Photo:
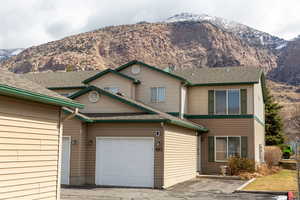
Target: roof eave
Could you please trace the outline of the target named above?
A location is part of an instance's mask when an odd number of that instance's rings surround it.
[[[21,98],[39,102],[43,103],[56,105],[74,108],[80,108],[80,109],[84,108],[84,105],[79,103],[67,101],[62,99],[45,95],[17,88],[8,86],[6,85],[0,85],[0,93],[4,94]]]
[[[183,127],[190,129],[191,129],[204,133],[208,132],[208,129],[203,127],[198,126],[190,123],[177,120],[169,120],[166,122],[169,122],[171,124]]]

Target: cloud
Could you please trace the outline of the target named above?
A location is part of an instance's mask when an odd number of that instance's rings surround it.
[[[298,12],[300,9],[300,2],[297,0],[284,1],[280,0],[254,0],[250,1],[232,0],[137,0],[84,0],[53,0],[49,1],[45,0],[28,0],[24,1],[16,0],[10,0],[0,7],[0,17],[1,21],[0,36],[0,48],[10,48],[27,47],[44,43],[49,41],[56,40],[69,35],[92,30],[111,25],[130,24],[142,21],[154,22],[163,20],[175,14],[183,12],[191,12],[197,14],[205,13],[210,15],[217,16],[237,21],[263,31],[288,39],[300,34],[300,29],[297,24],[300,20],[300,16]]]

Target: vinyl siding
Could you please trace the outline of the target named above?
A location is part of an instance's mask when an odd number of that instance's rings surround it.
[[[255,161],[259,163],[264,161],[264,155],[265,137],[265,127],[261,124],[255,120],[254,121],[254,128],[255,146]],[[260,145],[262,145],[261,152],[262,150],[262,152],[260,157]]]
[[[76,144],[71,144],[70,170],[70,185],[81,185],[85,184],[85,165],[86,149],[87,137],[86,128],[86,124],[81,121],[77,119],[73,118],[73,119],[68,120],[63,123],[63,136],[71,136],[71,140],[76,141]]]
[[[42,199],[57,200],[58,157],[59,145],[59,129],[58,125],[59,119],[59,107],[36,103],[3,96],[0,96],[0,173],[0,193],[1,199]]]
[[[160,125],[161,124],[155,123],[148,123],[142,124],[138,123],[97,123],[93,124],[88,124],[88,136],[87,140],[92,143],[87,146],[86,159],[86,184],[95,184],[95,169],[96,147],[96,137],[102,136],[115,137],[154,137],[156,143],[161,142],[160,146],[156,146],[157,150],[154,155],[154,188],[161,188],[163,183],[163,153],[162,149],[163,139],[163,130]],[[155,138],[155,131],[161,131],[161,135]]]
[[[255,150],[254,139],[254,119],[248,119],[192,119],[193,122],[201,124],[209,129],[209,132],[201,135],[201,155],[202,173],[207,174],[215,174],[220,172],[220,166],[226,164],[226,162],[208,162],[208,136],[248,136],[248,158],[255,159],[255,155],[254,148]]]
[[[139,74],[133,74],[131,71],[132,66],[128,67],[120,72],[137,79],[142,83],[136,86],[136,99],[148,105],[160,110],[164,112],[179,112],[180,108],[180,91],[181,83],[180,81],[161,73],[140,65],[140,69],[141,69]],[[151,103],[151,87],[166,87],[166,97],[165,102],[155,103]]]
[[[254,93],[253,97],[254,101],[254,112],[255,116],[259,118],[263,123],[265,119],[264,118],[264,106],[263,95],[261,85],[261,80],[258,84],[254,84]]]
[[[196,177],[197,165],[197,139],[196,132],[188,129],[181,128],[176,126],[167,125],[165,126],[164,145],[164,187],[169,187],[173,185]]]
[[[56,90],[51,90],[53,91],[63,95],[64,94],[69,94],[69,95],[79,91],[80,90],[82,89],[54,89]]]
[[[89,85],[93,85],[100,88],[104,89],[106,87],[115,87],[120,89],[118,90],[126,96],[134,99],[135,86],[132,81],[118,75],[110,73],[109,73],[107,74],[106,74],[101,77],[90,82]]]
[[[188,114],[203,115],[208,115],[208,90],[232,89],[247,89],[247,114],[253,114],[253,86],[251,85],[240,85],[236,86],[201,86],[189,87],[188,92]]]
[[[80,110],[81,112],[86,113],[125,113],[140,112],[144,112],[132,106],[130,106],[117,100],[110,97],[105,96],[100,94],[100,96],[99,101],[95,103],[91,103],[88,98],[89,93],[87,93],[75,99],[77,101],[85,105],[85,108]]]

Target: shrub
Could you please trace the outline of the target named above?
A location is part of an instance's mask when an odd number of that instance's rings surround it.
[[[245,158],[237,157],[231,157],[228,162],[228,167],[229,165],[231,175],[238,175],[243,172],[249,172],[251,173],[255,171],[255,162],[256,161]]]
[[[266,146],[265,149],[265,161],[268,167],[271,168],[273,166],[277,166],[282,157],[282,153],[281,149],[277,146]]]

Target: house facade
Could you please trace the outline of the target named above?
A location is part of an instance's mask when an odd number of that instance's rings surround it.
[[[195,177],[197,173],[208,174],[218,174],[221,166],[226,164],[229,157],[234,156],[246,157],[255,160],[258,164],[263,162],[264,136],[264,102],[265,84],[264,75],[260,68],[248,67],[203,68],[176,70],[167,69],[163,70],[138,61],[133,61],[114,69],[109,69],[102,71],[80,72],[67,72],[32,74],[24,75],[29,79],[85,105],[74,119],[67,121],[64,125],[65,155],[63,163],[63,184],[80,185],[86,184],[116,186],[165,188],[175,184]],[[72,111],[65,109],[66,115]]]
[[[13,200],[18,199],[39,199],[60,200],[60,166],[61,158],[62,124],[63,120],[62,115],[62,107],[68,107],[72,109],[83,108],[83,105],[61,96],[56,93],[7,71],[0,69],[0,153],[0,195],[1,199]]]

